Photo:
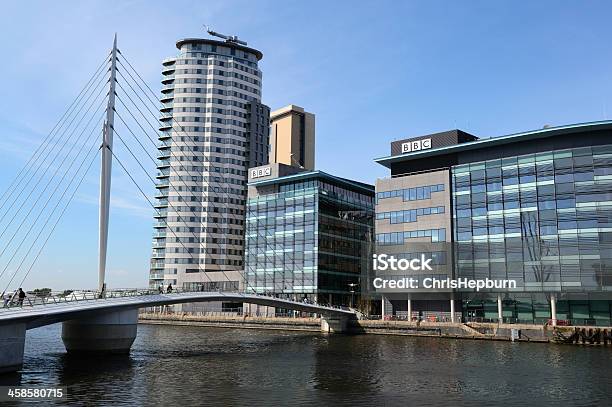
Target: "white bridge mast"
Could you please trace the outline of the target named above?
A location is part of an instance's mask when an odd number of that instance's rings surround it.
[[[117,50],[117,35],[115,34],[111,57],[110,76],[109,80],[110,84],[106,112],[106,118],[103,128],[103,136],[101,148],[100,198],[99,217],[99,262],[98,266],[99,274],[99,286],[100,296],[103,296],[106,288],[105,275],[108,237],[111,176],[114,118],[115,96],[116,72]]]

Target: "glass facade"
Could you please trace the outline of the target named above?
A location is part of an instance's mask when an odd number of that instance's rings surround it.
[[[257,196],[248,198],[247,206],[245,290],[300,300],[306,298],[320,303],[349,304],[351,285],[359,283],[363,252],[367,248],[363,243],[371,236],[374,212],[373,207],[374,189],[361,188],[352,183],[326,179],[317,173],[307,179],[283,181],[281,177],[273,190],[260,189]]]
[[[605,145],[552,151],[460,165],[452,167],[452,180],[454,240],[456,244],[456,273],[459,278],[490,279],[515,279],[521,293],[504,294],[504,317],[527,321],[536,321],[550,317],[550,293],[557,293],[557,319],[587,319],[609,323],[611,311],[608,293],[612,288],[612,145]],[[464,297],[464,310],[485,316],[497,316],[496,299],[485,294],[471,294]]]

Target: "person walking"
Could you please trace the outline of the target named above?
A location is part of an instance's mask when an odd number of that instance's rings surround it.
[[[23,305],[24,299],[26,298],[26,294],[25,293],[22,289],[23,288],[19,288],[18,291],[17,295],[18,297],[18,304],[21,308]]]
[[[11,299],[11,295],[6,293],[6,291],[5,290],[2,294],[3,304],[3,308],[6,308],[8,305]]]
[[[163,287],[160,285],[158,288],[158,290],[159,294],[163,294]]]
[[[172,286],[173,285],[169,284],[166,291],[168,293],[172,293]]]

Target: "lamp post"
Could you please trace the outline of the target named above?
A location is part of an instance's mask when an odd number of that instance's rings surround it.
[[[349,290],[351,294],[351,302],[350,307],[353,308],[354,308],[354,299],[355,287],[359,286],[358,285],[358,283],[349,283],[348,286],[349,286]]]

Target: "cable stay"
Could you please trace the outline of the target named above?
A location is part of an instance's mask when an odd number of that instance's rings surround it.
[[[157,148],[156,144],[151,138],[146,130],[142,126],[138,120],[119,96],[118,99],[120,102],[126,109],[132,118],[139,126],[143,132],[149,139],[153,145],[153,146]],[[152,129],[157,133],[157,131],[145,116],[143,112],[137,105],[126,91],[126,96],[135,107],[143,118]],[[151,110],[146,106],[146,104],[139,95],[138,95],[133,86],[127,81],[129,88],[136,94],[138,98],[149,112],[154,119],[159,123],[159,120],[155,116]],[[226,202],[229,202],[229,196],[226,189],[223,186],[217,189],[224,194]],[[223,215],[224,223],[228,225],[227,218],[227,211],[222,211]],[[224,252],[225,244],[223,246],[217,242],[217,246],[220,250],[220,254]],[[246,285],[251,286],[244,278],[243,272],[240,270],[232,270],[238,272],[243,275],[243,279]],[[209,191],[214,191],[209,182],[205,182],[208,187]],[[225,271],[222,271],[223,275],[228,281],[232,281],[225,273]],[[189,186],[179,177],[187,189],[189,191]],[[134,133],[128,126],[128,128],[134,137],[138,140],[138,139]],[[196,146],[188,151],[197,151],[198,147]],[[130,66],[129,62],[123,55],[123,60]],[[174,128],[175,124],[172,124],[172,129],[178,132],[183,130],[178,130]],[[180,197],[181,195],[179,191],[178,191],[171,185],[172,189],[174,189]],[[118,115],[124,124],[127,126],[125,120]],[[177,158],[175,154],[171,150],[170,155]],[[127,73],[133,81],[133,77],[128,71]],[[135,74],[142,80],[142,79],[135,70]],[[181,170],[188,172],[185,168],[181,167]],[[120,84],[119,87],[125,91],[125,90]],[[124,75],[121,75],[122,78],[127,79]],[[147,88],[149,86],[142,81]],[[141,86],[137,84],[140,89],[142,90]],[[121,62],[120,63],[121,66],[125,66]],[[226,185],[223,183],[218,183],[221,185]],[[150,98],[147,95],[147,97],[150,102]],[[140,141],[139,144],[143,147]],[[185,135],[189,138],[191,136]],[[184,135],[186,133],[183,131]],[[142,148],[144,149],[146,153],[146,149]],[[149,155],[150,159],[152,157]],[[171,229],[170,227],[167,228]]]

